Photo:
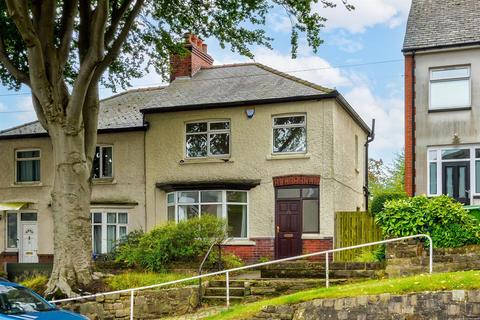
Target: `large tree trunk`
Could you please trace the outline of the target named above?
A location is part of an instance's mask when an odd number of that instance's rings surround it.
[[[52,206],[54,225],[54,260],[53,271],[48,284],[47,295],[53,295],[60,292],[69,296],[75,296],[76,290],[88,287],[92,280],[91,273],[91,263],[92,259],[91,250],[91,229],[90,206],[91,193],[90,174],[90,167],[85,151],[84,131],[70,132],[60,125],[50,125],[49,132],[53,146],[54,155],[55,177],[52,193]]]

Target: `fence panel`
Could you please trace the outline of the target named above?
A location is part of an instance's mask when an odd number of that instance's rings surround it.
[[[373,216],[367,212],[335,212],[335,229],[334,244],[335,248],[339,248],[358,245],[365,243],[374,242],[382,240],[382,234],[380,229],[375,223]],[[357,249],[345,251],[337,252],[334,255],[334,261],[346,261],[350,262],[355,260],[365,249]],[[378,248],[374,247],[371,250]]]

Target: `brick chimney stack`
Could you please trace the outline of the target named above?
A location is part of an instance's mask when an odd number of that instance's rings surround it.
[[[203,40],[196,36],[192,34],[187,33],[185,36],[185,47],[189,52],[188,56],[182,57],[177,54],[171,55],[170,60],[171,71],[170,80],[171,81],[175,80],[178,77],[191,77],[202,68],[207,68],[213,65],[213,59],[207,52],[207,45],[203,43]]]

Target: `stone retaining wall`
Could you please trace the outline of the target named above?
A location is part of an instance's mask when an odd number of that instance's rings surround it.
[[[183,315],[194,311],[199,305],[198,286],[191,286],[187,287],[158,290],[148,290],[137,292],[134,299],[134,319],[157,319],[162,317]],[[80,313],[88,317],[92,320],[106,320],[129,319],[130,313],[130,292],[123,294],[117,294],[98,297],[94,300],[81,301],[73,303],[68,303],[60,304],[60,307]]]
[[[383,294],[378,296],[362,296],[353,298],[325,299],[315,300],[294,305],[268,306],[255,316],[248,319],[262,320],[267,319],[295,320],[350,319],[360,320],[381,319],[404,319],[427,320],[468,319],[480,319],[480,290],[455,290],[454,291],[421,293],[402,295]]]
[[[428,272],[429,264],[428,249],[424,248],[423,244],[415,240],[409,240],[402,242],[388,244],[386,250],[386,255],[387,263],[386,272],[389,277],[395,277],[407,275],[418,274]],[[473,245],[456,248],[433,249],[433,272],[447,272],[471,270],[480,270],[480,245]]]

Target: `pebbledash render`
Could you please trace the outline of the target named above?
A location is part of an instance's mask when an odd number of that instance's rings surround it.
[[[128,91],[101,101],[98,144],[93,173],[92,218],[92,246],[95,256],[110,252],[116,242],[130,232],[138,229],[149,230],[158,225],[205,215],[214,215],[227,220],[229,236],[224,248],[249,262],[261,258],[279,258],[332,248],[334,232],[334,212],[365,210],[365,145],[371,130],[339,93],[256,63],[215,66],[202,39],[187,34],[185,46],[192,53],[186,57],[173,56],[171,80],[169,86]],[[49,189],[53,180],[52,149],[48,136],[38,121],[0,132],[0,207],[2,226],[0,230],[1,262],[50,262],[53,254],[52,222]]]
[[[480,205],[480,95],[479,87],[480,69],[480,2],[476,0],[446,1],[440,0],[413,0],[408,21],[403,50],[405,57],[405,182],[406,190],[409,195],[425,194],[431,196],[446,194],[467,205]]]

